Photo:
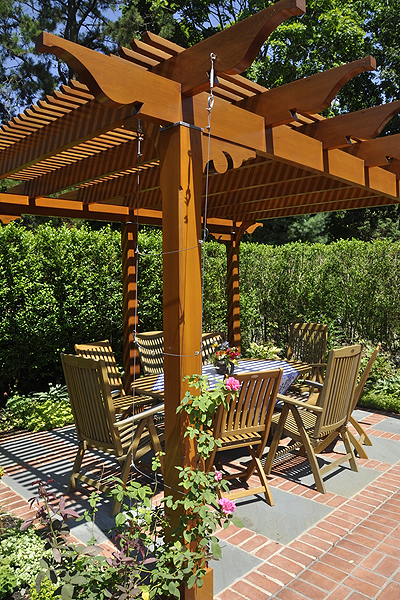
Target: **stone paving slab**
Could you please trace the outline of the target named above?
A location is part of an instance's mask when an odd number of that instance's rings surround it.
[[[287,492],[278,488],[272,490],[274,506],[270,507],[262,496],[252,496],[236,501],[237,510],[236,514],[242,520],[244,527],[264,536],[271,540],[287,545],[304,531],[328,515],[333,509],[322,504],[317,503],[310,499]]]
[[[372,436],[373,446],[363,446],[368,455],[369,459],[388,463],[393,465],[397,463],[399,459],[399,442],[394,440],[382,437]],[[335,448],[339,452],[344,452],[344,447],[343,443],[339,443]]]
[[[377,430],[392,433],[400,433],[400,415],[396,416],[389,417],[385,419],[379,423],[373,426],[372,428]]]

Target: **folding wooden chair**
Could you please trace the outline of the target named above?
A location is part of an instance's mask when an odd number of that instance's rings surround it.
[[[312,365],[311,375],[308,378],[313,381],[317,381],[322,383],[325,375],[326,361],[325,357],[326,353],[328,330],[327,325],[312,323],[291,323],[289,330],[289,338],[287,358],[290,361],[297,360]]]
[[[222,404],[216,413],[213,431],[214,438],[219,442],[221,446],[216,446],[206,463],[206,471],[211,470],[216,453],[224,450],[244,447],[248,449],[252,460],[244,472],[225,475],[224,479],[238,479],[245,484],[256,469],[262,486],[255,488],[249,488],[230,493],[228,497],[232,499],[260,493],[264,493],[267,503],[272,506],[274,505],[268,482],[260,460],[264,451],[270,430],[270,424],[283,371],[282,369],[268,371],[240,374],[235,376],[242,384],[238,397],[228,396],[229,410],[225,410]]]
[[[293,450],[293,445],[278,452],[278,446],[282,435],[291,438],[299,448],[303,447],[310,463],[316,486],[321,493],[326,493],[322,475],[344,462],[349,461],[352,470],[359,471],[350,440],[347,425],[352,404],[362,351],[362,345],[356,345],[348,347],[332,350],[329,355],[325,379],[320,393],[315,404],[297,400],[278,394],[278,399],[284,402],[281,414],[277,414],[272,417],[272,427],[276,428],[264,468],[266,473],[270,474],[275,457],[279,458]],[[320,441],[333,433],[342,437],[347,453],[331,463],[319,468],[316,456]]]
[[[152,331],[136,334],[136,345],[142,369],[144,375],[161,374],[164,369],[164,344],[163,331]],[[202,333],[202,364],[209,362],[214,351],[214,343],[221,344],[222,338],[221,334],[211,333]]]
[[[127,395],[124,389],[122,380],[109,340],[103,340],[101,341],[97,341],[84,344],[75,344],[74,348],[77,355],[104,361],[105,363],[108,377],[112,394],[117,393],[123,396]]]
[[[222,343],[223,339],[221,334],[213,333],[202,333],[202,364],[206,364],[210,362],[215,350],[214,344],[218,345]]]
[[[164,344],[163,331],[151,331],[136,334],[135,342],[138,353],[143,374],[146,375],[150,375],[163,373],[164,367]]]
[[[156,413],[163,409],[163,405],[152,408],[117,422],[105,361],[78,356],[61,354],[63,368],[79,443],[78,449],[69,482],[68,491],[76,489],[77,480],[81,480],[102,491],[109,491],[109,486],[80,473],[81,467],[85,452],[89,448],[98,449],[115,456],[121,468],[121,478],[125,487],[128,479],[131,462],[147,453],[152,447],[156,453],[161,450],[160,440],[153,418]],[[121,504],[115,501],[110,514],[115,515],[120,509]],[[157,428],[162,431],[160,424]]]
[[[358,440],[351,431],[348,432],[349,438],[357,453],[360,458],[368,459],[368,456],[362,445],[372,446],[372,442],[363,428],[352,415],[360,399],[366,382],[373,365],[382,345],[379,343],[372,354],[362,374],[358,384],[355,390],[353,400],[351,404],[349,422],[356,430],[359,435]],[[317,453],[321,452],[331,444],[335,440],[337,436],[336,432],[332,432],[321,441],[319,445],[315,449]]]
[[[152,398],[143,396],[139,399],[130,395],[125,393],[122,381],[109,340],[104,340],[83,344],[75,344],[74,348],[77,355],[104,361],[111,390],[115,410],[118,415],[128,416],[133,411],[136,415],[147,407],[151,407],[156,401]]]

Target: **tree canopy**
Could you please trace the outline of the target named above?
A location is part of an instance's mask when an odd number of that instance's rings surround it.
[[[116,3],[103,0],[0,0],[0,116],[4,119],[15,115],[36,100],[52,92],[55,87],[68,81],[73,75],[66,64],[52,55],[43,55],[34,52],[34,39],[44,30],[91,48],[109,52],[113,41],[107,36],[107,26],[116,9]]]

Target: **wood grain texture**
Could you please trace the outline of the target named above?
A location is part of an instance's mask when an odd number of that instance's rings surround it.
[[[36,51],[51,53],[57,56],[63,60],[78,73],[95,97],[98,102],[108,107],[120,107],[128,104],[139,103],[141,112],[148,118],[153,119],[166,124],[181,120],[180,94],[180,84],[140,68],[129,62],[114,56],[107,56],[54,35],[43,32],[36,40]]]
[[[209,81],[207,73],[210,69],[210,53],[214,53],[216,57],[215,64],[216,73],[238,74],[248,68],[256,57],[262,45],[275,28],[290,16],[298,15],[299,16],[305,12],[305,0],[280,0],[280,1],[250,17],[233,25],[174,56],[154,67],[152,71],[182,84],[182,93],[186,95],[193,95],[209,89]]]
[[[371,56],[326,71],[274,88],[241,101],[236,104],[250,111],[265,116],[267,127],[273,127],[294,121],[296,112],[301,113],[318,113],[327,108],[340,89],[352,78],[358,74],[367,70],[373,70],[377,67],[375,61]]]
[[[356,138],[364,140],[372,139],[379,135],[385,126],[394,116],[400,112],[400,101],[389,103],[355,112],[345,114],[319,121],[315,123],[301,127],[299,131],[321,141],[325,149],[330,148],[347,148],[349,144],[349,138]]]

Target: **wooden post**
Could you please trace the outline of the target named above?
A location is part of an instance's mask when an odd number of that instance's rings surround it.
[[[160,181],[162,196],[163,220],[163,263],[164,357],[165,423],[166,453],[164,478],[167,484],[175,489],[178,481],[175,465],[189,465],[193,459],[191,445],[183,440],[181,419],[176,415],[176,410],[188,387],[182,380],[183,376],[201,372],[201,357],[199,353],[201,345],[201,253],[199,243],[201,236],[201,204],[202,170],[201,130],[178,124],[161,131],[159,141],[160,171]]]
[[[175,466],[196,466],[196,455],[193,441],[183,437],[186,423],[175,411],[189,386],[182,380],[184,376],[201,372],[201,251],[199,243],[201,231],[202,150],[200,129],[178,123],[161,131],[158,145],[160,160],[160,181],[162,196],[163,222],[163,253],[164,367],[165,412],[165,446],[164,479],[166,492],[176,494],[179,480]],[[200,589],[186,591],[197,594],[197,599],[212,600],[212,590],[203,595]],[[173,519],[179,516],[174,514]]]
[[[236,347],[241,351],[240,317],[239,277],[239,255],[240,241],[235,238],[226,243],[227,261],[227,284],[228,338],[229,344]]]
[[[140,375],[140,366],[136,350],[134,345],[133,332],[137,323],[137,278],[135,250],[137,237],[137,225],[133,222],[128,222],[122,225],[121,232],[122,258],[123,298],[123,355],[124,377],[124,390],[129,394],[131,390],[134,377]]]

